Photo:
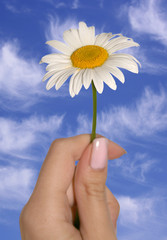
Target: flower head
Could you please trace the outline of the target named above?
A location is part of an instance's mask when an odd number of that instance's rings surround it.
[[[99,93],[103,93],[104,81],[111,89],[116,90],[117,87],[113,76],[120,80],[123,84],[125,80],[123,73],[122,73],[119,68],[123,68],[134,73],[138,73],[138,64],[140,64],[136,58],[129,54],[117,53],[116,52],[123,49],[135,46],[139,46],[139,44],[133,41],[133,39],[126,37],[120,34],[103,33],[95,35],[95,27],[87,27],[86,23],[80,21],[79,25],[79,29],[71,29],[64,32],[63,36],[64,40],[67,44],[54,40],[45,42],[62,53],[49,54],[41,58],[41,63],[47,63],[46,71],[48,71],[43,78],[43,82],[49,78],[46,87],[47,91],[54,86],[57,91],[70,76],[69,93],[73,97],[79,93],[83,85],[88,90],[92,80],[96,89]]]

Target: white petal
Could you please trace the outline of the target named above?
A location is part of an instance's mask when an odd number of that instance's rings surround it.
[[[70,57],[66,58],[61,58],[57,60],[53,61],[55,62],[50,62],[51,64],[53,63],[57,64],[56,63],[58,64],[59,63],[71,63],[71,61]]]
[[[79,33],[81,41],[83,45],[90,45],[92,40],[91,41],[91,36],[92,34],[90,30],[84,22],[80,22],[79,25]]]
[[[74,73],[76,69],[74,68],[68,68],[70,69],[66,69],[66,73],[65,71],[64,74],[59,77],[56,81],[56,84],[55,87],[57,91],[64,83],[68,78],[69,77]]]
[[[56,40],[50,40],[52,41],[48,41],[45,43],[55,48],[59,51],[67,55],[71,55],[71,54],[73,51],[73,49],[72,49],[68,46],[61,42]]]
[[[106,44],[105,47],[108,51],[109,50],[115,46],[116,45],[121,43],[121,44],[129,41],[133,41],[133,40],[123,36],[118,36],[120,37],[116,37],[112,39],[109,41],[108,42],[107,46]]]
[[[80,39],[79,34],[77,29],[71,29],[69,30],[68,30],[63,33],[63,37],[65,41],[65,43],[66,41],[68,45],[69,44],[74,50],[82,46],[81,40]]]
[[[78,95],[78,94],[82,87],[83,81],[82,76],[85,70],[84,68],[83,70],[79,70],[79,71],[76,75],[74,79],[73,90],[76,95]]]
[[[103,64],[103,68],[104,68],[113,75],[117,78],[123,83],[125,82],[125,78],[123,73],[116,67],[111,67],[111,65],[107,65],[107,62]]]
[[[52,76],[52,78],[49,78],[51,79],[47,82],[46,89],[49,90],[55,85],[56,80],[57,76],[53,75],[55,76]]]
[[[72,93],[70,94],[72,98],[76,95],[75,94],[74,92],[70,92]]]
[[[111,89],[116,90],[117,88],[117,86],[114,79],[110,73],[106,70],[104,69],[106,68],[101,67],[97,67],[96,70],[99,76]]]
[[[112,34],[110,33],[100,33],[102,34],[98,34],[96,37],[95,41],[95,45],[102,46],[104,42],[108,41],[111,37]]]
[[[58,63],[54,64],[56,63],[50,63],[52,64],[48,64],[46,68],[46,71],[59,70],[66,69],[73,66],[72,65],[71,63]]]
[[[75,96],[74,89],[74,80],[79,71],[80,70],[76,70],[75,72],[71,77],[69,85],[69,90],[71,97],[74,97]]]
[[[116,34],[112,35],[112,33],[102,33],[96,36],[95,45],[97,45],[103,47],[108,44],[110,39],[116,36],[120,36],[122,34]]]
[[[89,27],[89,32],[90,44],[93,45],[94,45],[95,41],[95,27],[93,26],[91,27]]]
[[[57,72],[49,79],[48,83],[47,81],[46,89],[48,90],[52,88],[55,84],[57,79],[66,72],[66,70],[62,70]]]
[[[136,62],[134,60],[126,58],[120,57],[116,57],[116,55],[113,57],[112,57],[106,61],[106,64],[107,66],[116,67],[127,69],[127,70],[132,72],[134,73],[138,73],[138,66]]]
[[[98,75],[98,71],[95,67],[92,72],[93,74],[93,80],[96,90],[101,94],[103,91],[104,86],[103,81],[103,80],[99,74]]]
[[[116,57],[117,59],[117,57],[121,58],[121,57],[125,59],[125,60],[128,59],[134,60],[134,61],[138,63],[141,68],[141,65],[139,61],[133,56],[129,54],[117,53],[116,54],[112,54],[110,58],[112,58]]]
[[[108,36],[108,41],[105,41],[102,46],[103,47],[104,47],[111,41],[119,37],[123,37],[123,35],[121,34],[115,34],[111,35],[109,38]]]
[[[70,60],[69,56],[63,54],[59,54],[54,53],[46,55],[43,57],[42,56],[41,62],[46,63],[48,63],[60,61]]]
[[[125,42],[117,44],[109,49],[107,50],[109,54],[111,54],[117,51],[131,47],[135,47],[133,46],[138,47],[139,45],[139,44],[133,41],[128,41],[126,42]]]
[[[87,89],[88,89],[90,85],[93,78],[92,77],[92,69],[86,69],[83,74],[83,84],[86,90]]]
[[[43,82],[53,75],[58,72],[57,70],[54,70],[47,72],[44,76],[42,80]]]

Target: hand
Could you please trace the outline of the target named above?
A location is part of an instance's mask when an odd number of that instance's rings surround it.
[[[103,240],[116,240],[116,224],[119,212],[119,205],[116,199],[110,191],[105,185],[107,174],[107,160],[118,158],[124,154],[125,150],[113,142],[101,137],[95,139],[90,145],[90,135],[86,134],[64,139],[58,139],[53,142],[50,148],[43,164],[34,190],[28,202],[23,209],[20,216],[20,227],[22,240]],[[80,222],[80,230],[76,229],[73,225],[76,212],[76,204],[78,209]],[[75,165],[75,160],[79,160],[77,167]]]

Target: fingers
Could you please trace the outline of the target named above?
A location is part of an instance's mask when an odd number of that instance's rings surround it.
[[[70,203],[67,198],[67,194],[73,195],[73,192],[67,192],[71,183],[73,182],[75,167],[75,161],[79,159],[79,163],[76,169],[76,176],[74,180],[75,191],[80,218],[82,235],[84,240],[104,239],[107,240],[115,239],[114,226],[114,217],[112,218],[110,213],[114,214],[109,210],[113,203],[112,196],[108,197],[108,194],[105,189],[105,182],[107,174],[107,158],[112,159],[120,157],[125,151],[115,143],[108,141],[108,147],[106,147],[106,140],[96,139],[93,144],[90,144],[90,134],[86,134],[70,138],[64,139],[59,139],[53,142],[43,164],[33,193],[28,203],[23,210],[22,221],[24,226],[28,226],[28,230],[34,236],[34,231],[38,234],[40,233],[39,229],[42,229],[46,231],[47,236],[54,236],[53,231],[57,234],[57,230],[60,230],[59,222],[71,224],[71,214],[69,204],[72,206],[72,202]],[[34,239],[39,239],[46,238],[43,233],[39,238],[35,237]],[[29,239],[33,239],[33,237],[29,237]]]
[[[90,144],[84,152],[77,166],[75,178],[75,187],[76,199],[79,213],[80,223],[80,229],[83,239],[89,240],[102,239],[110,240],[113,239],[115,240],[116,238],[114,226],[115,226],[115,221],[114,219],[116,215],[111,218],[109,208],[107,201],[107,194],[105,185],[107,174],[107,160],[117,158],[121,156],[125,153],[125,150],[116,144],[111,141],[108,141],[104,138],[99,138],[94,140],[92,144]],[[112,195],[110,195],[109,200],[113,205],[115,204],[112,198]]]
[[[82,154],[87,146],[88,146],[90,142],[90,138],[91,138],[89,134],[84,134],[73,137],[55,140],[52,144],[49,150],[41,169],[37,182],[36,186],[34,190],[35,191],[39,190],[41,194],[43,193],[46,195],[50,194],[53,195],[58,191],[62,192],[66,192],[72,181],[75,169],[75,161],[80,159]],[[119,151],[116,151],[120,148],[116,143],[112,142],[112,144],[109,144],[108,155],[109,153],[109,159],[119,158]]]
[[[42,166],[37,182],[36,186],[34,191],[39,191],[45,195],[50,196],[54,196],[58,191],[61,192],[66,192],[72,181],[75,169],[75,161],[79,159],[80,159],[81,156],[84,150],[90,142],[90,135],[88,134],[83,134],[85,135],[81,135],[73,137],[62,139],[58,139],[53,142],[49,150],[45,160]]]

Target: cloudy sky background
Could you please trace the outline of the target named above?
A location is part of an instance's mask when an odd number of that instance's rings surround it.
[[[167,17],[166,13],[167,5],[166,0],[116,0],[94,0],[90,1],[78,0],[61,1],[55,0],[1,0],[0,5],[0,136],[0,235],[3,240],[20,240],[19,225],[19,215],[22,208],[31,194],[41,166],[50,145],[55,138],[72,136],[78,134],[91,132],[92,107],[92,95],[91,88],[87,90],[83,89],[77,97],[71,98],[68,89],[68,82],[57,92],[54,88],[49,91],[45,90],[45,84],[40,81],[45,73],[45,65],[38,65],[41,57],[53,51],[45,42],[54,39],[63,41],[62,37],[63,31],[73,27],[77,27],[79,21],[85,21],[89,26],[94,25],[96,29],[96,33],[105,32],[121,33],[127,37],[131,37],[140,44],[140,48],[132,48],[127,51],[141,61],[142,67],[138,75],[123,70],[126,80],[124,85],[117,81],[117,91],[113,91],[106,86],[102,94],[98,96],[98,111],[97,132],[109,138],[124,147],[128,153],[121,158],[109,163],[107,184],[120,202],[121,210],[118,225],[118,240],[167,240],[167,187],[167,92]]]

